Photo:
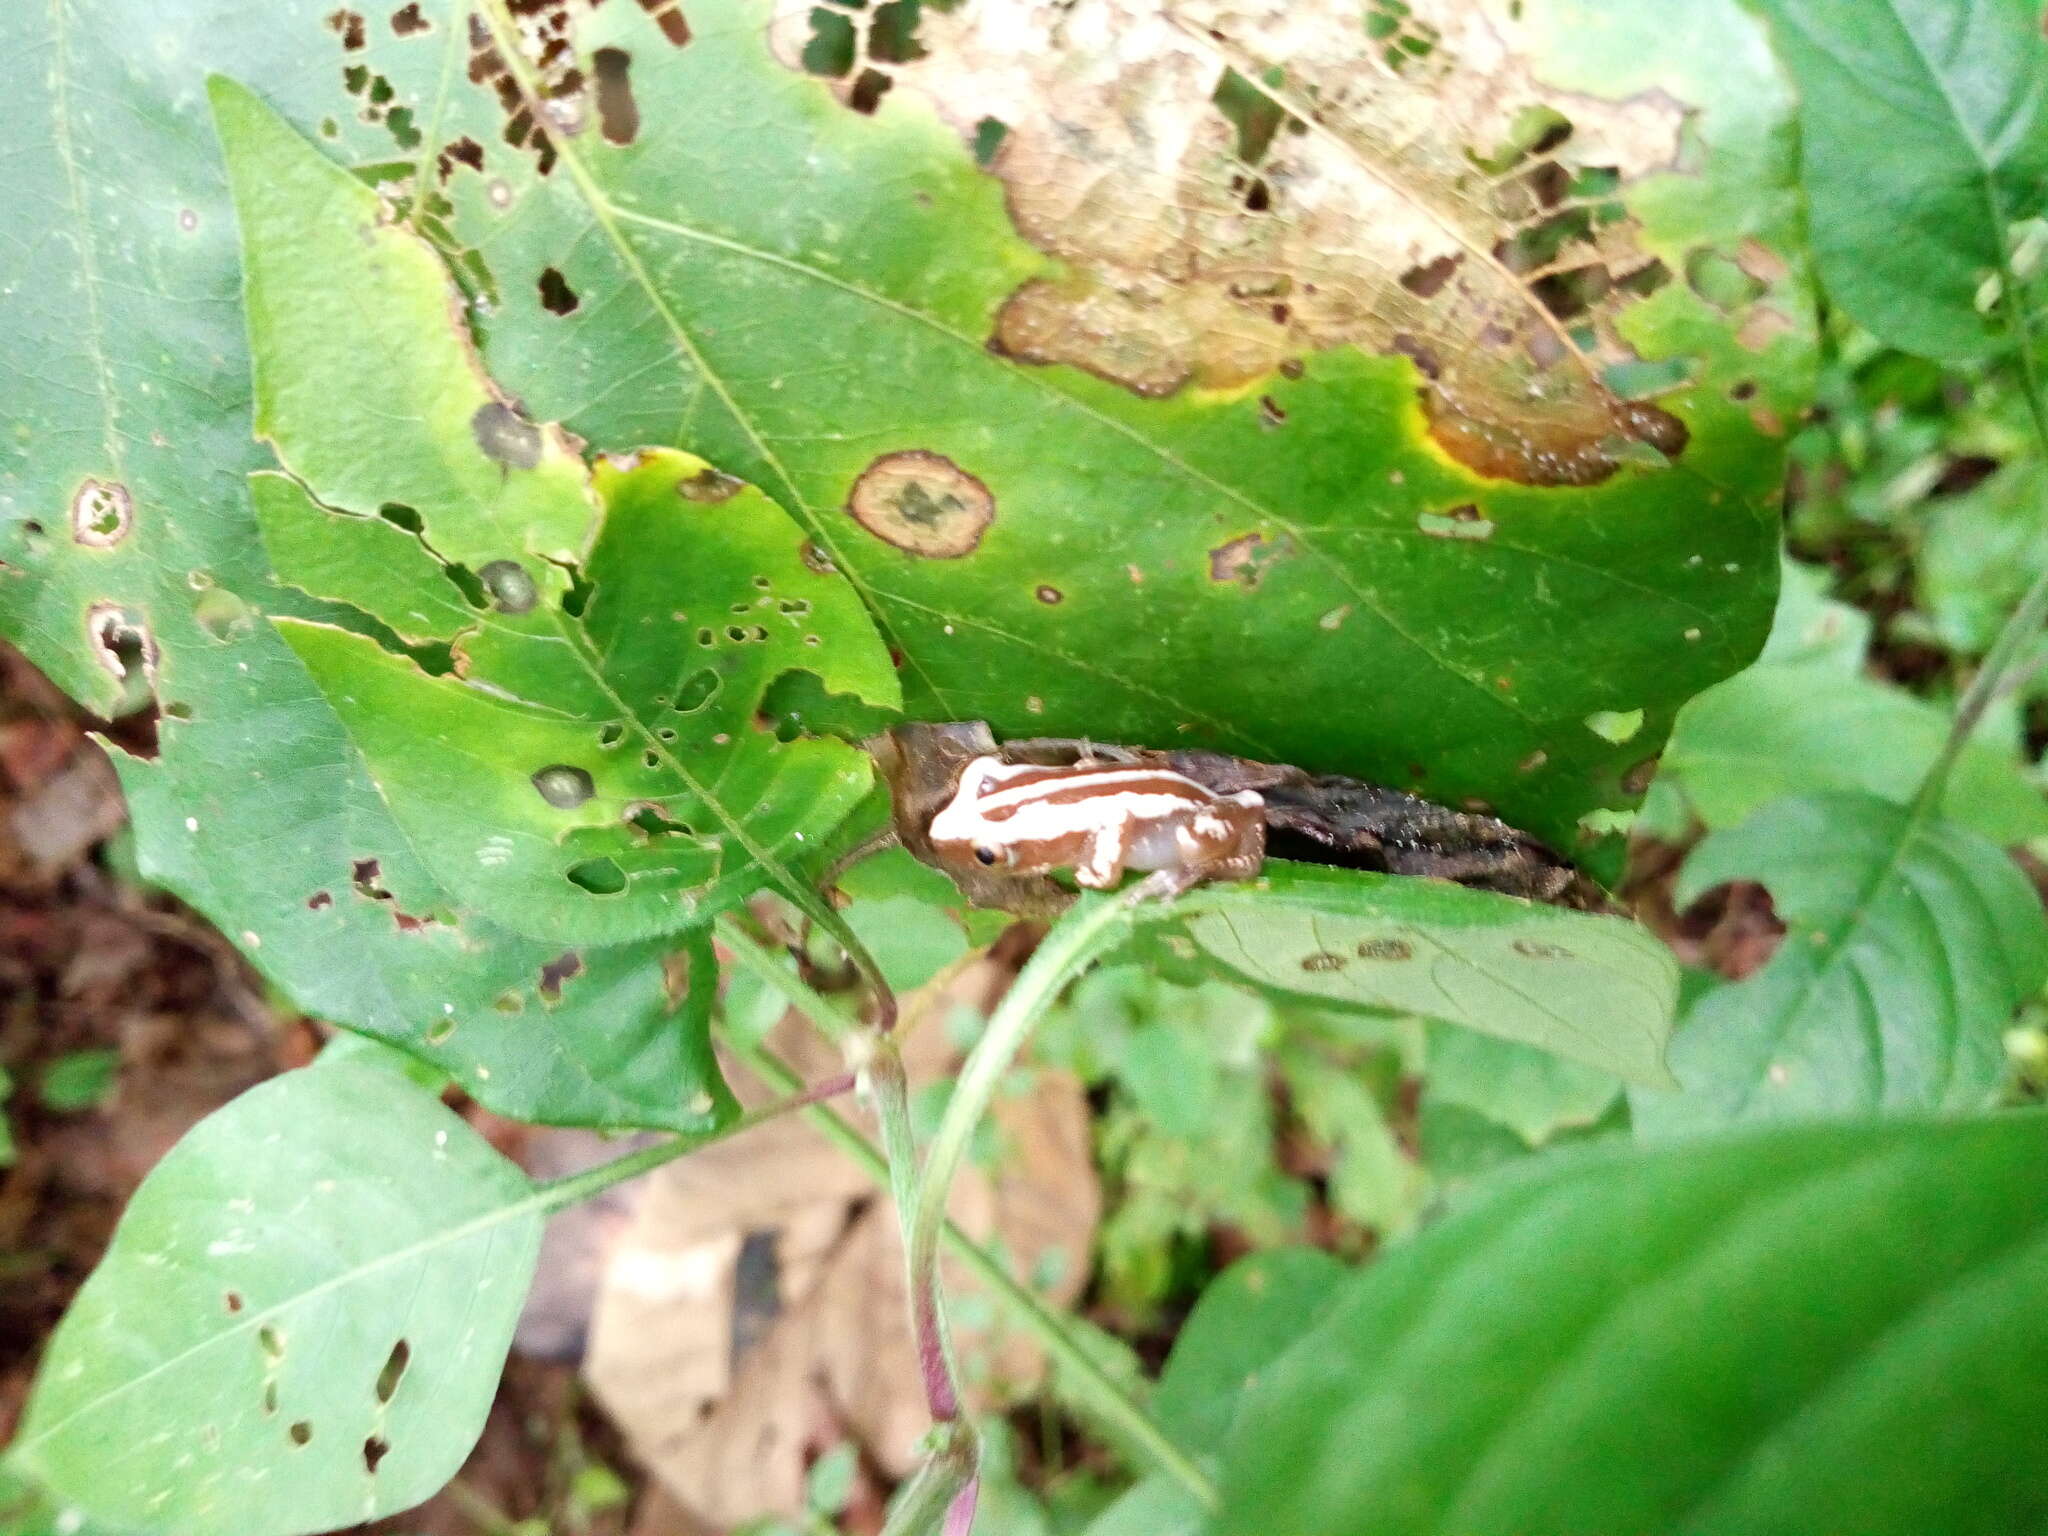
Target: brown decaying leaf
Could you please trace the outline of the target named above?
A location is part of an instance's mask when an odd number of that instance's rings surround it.
[[[912,1469],[929,1422],[910,1335],[895,1212],[866,1176],[801,1121],[778,1120],[664,1168],[650,1178],[600,1286],[586,1366],[587,1378],[639,1457],[685,1509],[715,1526],[802,1511],[806,1466],[824,1449],[850,1435],[880,1470],[899,1477]],[[1073,1301],[1085,1280],[1100,1200],[1091,1159],[1086,1105],[1076,1082],[1038,1073],[1030,1091],[1001,1101],[994,1113],[1002,1154],[994,1181],[970,1170],[956,1191],[953,1216],[977,1236],[997,1235],[1015,1273],[1028,1284],[1047,1264],[1060,1279],[1043,1293],[1054,1306]],[[972,1403],[985,1406],[1012,1401],[1037,1383],[1044,1363],[1023,1335],[955,1327]],[[914,1089],[951,1069],[952,1053],[933,1011],[903,1042]],[[828,1049],[786,1027],[773,1043],[810,1078],[839,1070]],[[989,986],[985,968],[956,979],[963,999]],[[972,1290],[965,1272],[947,1265],[948,1294]]]
[[[925,11],[908,61],[862,56],[838,87],[844,99],[876,69],[929,102],[971,143],[991,120],[1008,129],[993,157],[1016,229],[1064,270],[1020,285],[997,315],[990,347],[1025,363],[1074,365],[1147,397],[1246,387],[1314,352],[1344,345],[1414,360],[1429,428],[1441,449],[1480,473],[1538,484],[1593,484],[1643,444],[1672,456],[1685,446],[1682,424],[1653,405],[1616,397],[1602,370],[1636,355],[1614,328],[1617,315],[1668,279],[1619,201],[1634,180],[1681,166],[1684,105],[1656,91],[1615,102],[1557,90],[1540,79],[1510,7],[1477,0],[1425,0],[1364,7],[1290,0],[1007,0]],[[780,56],[799,65],[814,9],[808,3],[784,8],[773,32]],[[1235,93],[1237,121],[1219,105],[1219,93]]]

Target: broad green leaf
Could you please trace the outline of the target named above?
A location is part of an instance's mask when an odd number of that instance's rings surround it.
[[[1363,1072],[1332,1070],[1330,1065],[1305,1054],[1286,1052],[1279,1057],[1292,1108],[1310,1134],[1328,1148],[1332,1159],[1326,1179],[1330,1206],[1340,1216],[1385,1239],[1405,1234],[1418,1221],[1430,1188],[1425,1170],[1402,1148],[1381,1097],[1382,1087]]]
[[[1826,795],[1777,801],[1737,828],[1711,835],[1687,861],[1676,895],[1684,903],[1716,884],[1737,879],[1761,880],[1789,929],[1779,950],[1756,976],[1710,992],[1689,1010],[1672,1044],[1671,1061],[1683,1091],[1634,1097],[1635,1124],[1645,1137],[1699,1131],[1738,1121],[1899,1111],[1970,1110],[1986,1105],[2004,1075],[2003,1033],[2016,1007],[2048,981],[2048,924],[2038,894],[2002,852],[1963,829],[1864,795]]]
[[[579,951],[521,938],[458,903],[411,852],[328,705],[264,616],[332,614],[271,583],[241,475],[268,460],[253,440],[235,222],[210,125],[204,83],[213,68],[259,79],[348,160],[388,160],[398,145],[380,105],[352,100],[343,73],[360,65],[413,105],[431,98],[461,37],[446,26],[400,36],[378,16],[362,50],[346,50],[329,4],[194,0],[170,10],[149,0],[65,0],[0,8],[0,86],[10,104],[0,141],[13,206],[36,238],[0,241],[0,396],[9,402],[0,465],[0,628],[68,691],[102,713],[149,683],[163,709],[153,761],[117,752],[143,874],[206,912],[301,1009],[397,1043],[440,1066],[476,1098],[505,1114],[576,1124],[702,1126],[707,1082],[683,1060],[657,943]],[[124,492],[132,518],[107,520]]]
[[[1859,608],[1829,596],[1833,573],[1826,568],[1803,564],[1786,556],[1781,560],[1781,586],[1770,632],[1757,665],[1827,664],[1840,673],[1855,675],[1862,668],[1868,649],[1872,624],[1870,616]],[[1683,713],[1673,736],[1684,728]]]
[[[1794,664],[1761,663],[1699,695],[1681,713],[1659,773],[1682,793],[1694,814],[1710,829],[1731,827],[1781,797],[1827,791],[1863,791],[1903,806],[1911,801],[1949,734],[1950,712],[1890,685],[1844,671],[1824,659]],[[1961,753],[1943,796],[1942,811],[1950,820],[2003,844],[2048,835],[2048,802],[2011,750],[1997,745],[1994,721]]]
[[[44,1106],[59,1113],[83,1111],[103,1103],[113,1093],[120,1062],[119,1051],[108,1048],[73,1051],[56,1058],[42,1072],[38,1092]]]
[[[1205,887],[1183,899],[1172,916],[1184,929],[1168,942],[1198,951],[1230,975],[1272,993],[1400,1013],[1461,1026],[1539,1048],[1640,1084],[1667,1084],[1663,1053],[1675,1003],[1678,968],[1656,938],[1626,919],[1586,915],[1445,883],[1269,861],[1264,878],[1246,885]]]
[[[1918,1123],[1783,1130],[1674,1149],[1558,1160],[1503,1184],[1342,1284],[1326,1319],[1260,1372],[1239,1413],[1226,1457],[1216,1536],[1404,1536],[1410,1533],[1542,1532],[1547,1536],[1747,1536],[1815,1528],[1874,1536],[1980,1536],[2038,1528],[2048,1482],[2036,1445],[2048,1384],[2037,1364],[2048,1349],[2048,1120],[2031,1113],[1949,1125]]]
[[[1998,337],[1979,300],[1985,281],[2003,267],[2011,225],[2048,212],[2048,53],[2035,0],[1758,0],[1800,93],[1799,132],[1812,242],[1828,293],[1862,325],[1891,344],[1932,358],[1961,359],[1986,353]]]
[[[1969,655],[1986,652],[2002,623],[2018,604],[2030,580],[2048,566],[2048,468],[2037,458],[2021,457],[1966,493],[1938,499],[1930,509],[1914,567],[1917,594],[1942,643]]]
[[[409,1507],[435,1492],[459,1466],[480,1432],[537,1257],[542,1205],[526,1177],[432,1095],[381,1068],[339,1061],[285,1074],[242,1095],[189,1132],[150,1174],[126,1211],[109,1250],[52,1339],[13,1452],[34,1476],[99,1520],[188,1536],[278,1536],[344,1527]]]
[[[1391,66],[1350,5],[1258,5],[1216,27],[1153,0],[1086,0],[1081,14],[1019,12],[1020,35],[989,33],[1008,9],[924,7],[918,48],[872,52],[880,106],[854,111],[798,66],[810,13],[743,0],[697,0],[684,46],[631,5],[577,14],[560,57],[530,58],[502,4],[488,4],[474,70],[512,103],[546,97],[547,146],[506,150],[497,102],[459,83],[441,120],[488,148],[485,168],[449,167],[454,229],[492,278],[482,345],[494,373],[535,410],[600,445],[679,440],[776,498],[860,587],[899,652],[911,711],[927,719],[988,718],[998,732],[1203,744],[1492,802],[1506,817],[1564,845],[1658,745],[1679,702],[1754,654],[1774,586],[1778,434],[1802,401],[1809,347],[1782,89],[1759,26],[1732,0],[1647,7],[1470,0]],[[1260,165],[1241,162],[1216,92],[1258,64],[1282,75],[1282,116],[1317,96],[1320,131],[1281,132]],[[1570,269],[1596,298],[1575,330],[1556,322],[1493,250],[1520,238],[1515,260]],[[1638,432],[1637,393],[1686,424],[1691,440],[1671,468]],[[564,81],[599,77],[598,55],[633,91],[630,131]],[[1615,742],[1585,721],[1639,710],[1643,729]],[[985,171],[969,146],[994,125],[1008,131]]]
[[[275,479],[257,488],[257,511],[280,576],[318,596],[349,600],[411,640],[452,643],[457,670],[437,676],[371,638],[332,627],[287,623],[283,632],[362,750],[371,776],[425,862],[458,898],[533,936],[582,944],[637,940],[692,924],[768,881],[779,859],[826,835],[869,788],[868,760],[837,740],[780,741],[755,723],[770,683],[796,667],[884,707],[899,699],[890,663],[850,586],[803,559],[801,534],[773,502],[690,456],[658,449],[590,476],[558,427],[532,425],[484,377],[453,315],[459,307],[452,280],[425,239],[388,221],[375,191],[325,158],[244,88],[217,79],[211,89],[242,223],[259,429],[311,494]]]
[[[1151,1401],[1154,1418],[1181,1450],[1206,1456],[1221,1452],[1245,1393],[1279,1354],[1322,1321],[1348,1272],[1335,1258],[1314,1248],[1282,1248],[1244,1258],[1212,1279],[1178,1334]]]
[[[1592,1125],[1600,1119],[1622,1091],[1616,1076],[1546,1052],[1467,1029],[1438,1026],[1429,1031],[1424,1103],[1460,1105],[1512,1130],[1531,1147],[1540,1147],[1561,1130]]]

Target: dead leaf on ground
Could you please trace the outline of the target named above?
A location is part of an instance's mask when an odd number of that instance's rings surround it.
[[[717,1526],[802,1511],[806,1468],[820,1451],[850,1436],[881,1471],[899,1477],[913,1468],[928,1421],[909,1331],[895,1212],[867,1177],[805,1123],[782,1119],[663,1168],[648,1180],[630,1227],[614,1250],[598,1296],[585,1374],[642,1461],[690,1513]],[[1000,1155],[994,1180],[970,1169],[956,1190],[953,1215],[970,1233],[995,1239],[1017,1277],[1056,1306],[1072,1302],[1085,1282],[1099,1205],[1084,1098],[1074,1080],[1041,1071],[1023,1092],[999,1099],[994,1112]],[[1028,1337],[1005,1328],[998,1306],[974,1299],[954,1308],[959,1357],[967,1363],[969,1400],[982,1408],[1014,1402],[1036,1388],[1044,1360]],[[955,1057],[934,1021],[904,1040],[913,1091],[953,1070]],[[786,1024],[775,1044],[810,1078],[838,1070],[828,1048]],[[947,1265],[948,1296],[973,1298],[976,1290],[963,1270]],[[985,989],[987,975],[969,972],[958,984]]]

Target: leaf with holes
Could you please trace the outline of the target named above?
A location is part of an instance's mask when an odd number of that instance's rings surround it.
[[[1561,0],[1460,0],[1377,8],[1264,0],[1223,13],[1161,0],[1084,0],[1080,5],[832,8],[749,0],[545,9],[539,21],[491,0],[439,131],[467,151],[444,162],[450,233],[489,282],[481,344],[494,372],[536,412],[601,445],[682,441],[781,502],[860,588],[900,654],[911,711],[926,719],[987,718],[1001,734],[1208,745],[1490,802],[1507,818],[1569,846],[1588,811],[1626,801],[1681,701],[1753,655],[1771,605],[1780,437],[1805,392],[1811,342],[1783,123],[1790,106],[1758,26],[1734,0],[1629,8]]]
[[[157,701],[156,757],[113,753],[129,800],[141,872],[191,902],[240,943],[298,1008],[405,1046],[503,1114],[572,1123],[703,1127],[723,1094],[703,1043],[678,1027],[665,943],[575,949],[525,938],[485,918],[430,875],[385,807],[330,707],[266,616],[347,617],[272,581],[241,476],[269,460],[250,436],[248,372],[234,218],[208,119],[205,73],[219,67],[262,80],[346,159],[389,162],[407,132],[432,164],[405,103],[432,97],[455,36],[444,25],[335,28],[333,4],[290,0],[260,9],[213,0],[168,10],[150,0],[67,4],[0,7],[0,161],[31,240],[0,241],[0,387],[10,426],[0,446],[0,629],[68,691],[102,714]]]
[[[2016,1007],[2048,981],[2048,926],[2037,893],[2002,852],[1968,831],[1867,795],[1812,795],[1775,802],[1735,829],[1712,834],[1688,859],[1675,895],[1682,905],[1716,884],[1741,878],[1764,882],[1789,930],[1775,957],[1751,979],[1712,991],[1690,1009],[1673,1043],[1672,1062],[1682,1093],[1634,1096],[1635,1125],[1645,1137],[1694,1132],[1745,1120],[1980,1108],[2000,1084],[2005,1065],[2002,1035]]]
[[[1734,1536],[1819,1528],[1877,1536],[1943,1536],[2028,1529],[2048,1500],[2048,1475],[2034,1449],[2048,1384],[2037,1364],[2048,1349],[2048,1120],[2031,1113],[1954,1125],[1918,1123],[1781,1130],[1679,1149],[1558,1160],[1505,1183],[1342,1283],[1324,1320],[1257,1374],[1227,1449],[1215,1536],[1395,1536],[1427,1532],[1708,1532]]]
[[[543,1206],[527,1179],[431,1093],[376,1065],[322,1062],[255,1087],[195,1127],[154,1169],[131,1201],[108,1251],[51,1341],[13,1451],[32,1475],[94,1517],[124,1528],[242,1536],[333,1530],[409,1507],[435,1492],[461,1464],[481,1430],[537,1258]]]
[[[1200,887],[1155,920],[1146,942],[1207,963],[1233,978],[1278,995],[1412,1015],[1520,1042],[1641,1084],[1669,1085],[1662,1058],[1675,1007],[1678,970],[1667,949],[1648,932],[1625,919],[1588,915],[1440,882],[1269,861],[1265,876],[1253,884]]]
[[[1981,355],[1999,344],[1999,333],[1980,298],[2004,267],[2013,225],[2048,214],[2048,46],[2035,0],[1760,0],[1782,54],[1799,87],[1802,173],[1812,211],[1812,243],[1827,290],[1857,321],[1892,345],[1928,356],[1957,359]]]
[[[268,548],[283,580],[360,608],[411,646],[449,646],[452,670],[345,628],[286,621],[282,630],[362,750],[371,776],[422,858],[456,896],[533,937],[572,943],[628,942],[684,927],[745,896],[836,825],[870,785],[867,758],[836,739],[783,740],[757,720],[770,684],[795,668],[884,708],[900,699],[889,660],[850,586],[814,557],[776,504],[694,457],[659,449],[588,472],[559,428],[533,424],[484,377],[458,325],[453,283],[428,243],[388,220],[375,192],[321,155],[244,88],[218,80],[212,91],[242,224],[259,430],[296,478],[260,477],[253,493]]]

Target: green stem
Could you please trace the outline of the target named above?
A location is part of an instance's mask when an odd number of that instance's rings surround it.
[[[1948,737],[1922,783],[1913,806],[1917,815],[1938,805],[1956,761],[1985,713],[2011,680],[2021,658],[2048,621],[2048,567],[2034,578],[2020,603],[1999,632],[1958,705]],[[2022,286],[2008,259],[2001,264],[2002,297],[2017,332],[2021,385],[2043,454],[2048,456],[2048,402],[2035,353],[2033,323],[2025,302]]]
[[[911,1217],[909,1263],[914,1285],[935,1271],[938,1234],[944,1222],[950,1189],[988,1105],[1038,1019],[1067,983],[1091,961],[1146,890],[1142,883],[1116,898],[1085,894],[1053,928],[1005,994],[960,1073],[927,1156]]]
[[[681,1135],[541,1186],[537,1192],[539,1209],[547,1215],[588,1199],[609,1188],[718,1141],[724,1140],[762,1123],[850,1091],[855,1085],[853,1074],[840,1074],[807,1088],[794,1079],[787,1085],[788,1098],[738,1117],[721,1129],[700,1135]]]
[[[1218,1497],[1211,1479],[1160,1430],[1130,1393],[1077,1340],[1060,1317],[1012,1277],[1004,1266],[950,1220],[941,1230],[941,1242],[1010,1312],[1014,1320],[1036,1339],[1095,1420],[1114,1441],[1177,1482],[1207,1507],[1214,1507]],[[814,1105],[804,1112],[811,1122],[879,1185],[888,1185],[891,1170],[883,1156],[857,1129],[829,1107]],[[766,1084],[786,1092],[801,1084],[797,1073],[760,1046],[735,1046],[736,1055]]]
[[[859,1021],[810,986],[801,976],[788,967],[759,940],[749,934],[732,913],[724,914],[714,920],[715,932],[737,965],[747,970],[817,1024],[822,1031],[837,1044],[845,1041],[860,1029]]]

